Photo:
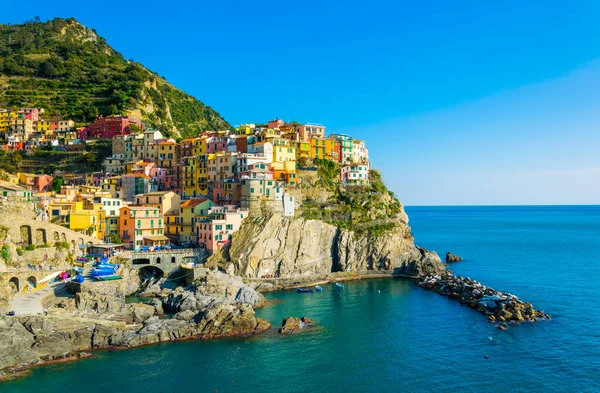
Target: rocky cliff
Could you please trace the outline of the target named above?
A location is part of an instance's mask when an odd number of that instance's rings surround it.
[[[278,202],[259,201],[253,208],[249,217],[233,236],[229,248],[219,254],[213,256],[209,263],[219,263],[239,275],[253,278],[273,274],[279,277],[293,277],[336,272],[354,272],[370,270],[392,270],[394,274],[415,277],[442,272],[445,268],[437,254],[415,246],[408,222],[408,218],[400,202],[385,188],[377,172],[373,171],[371,187],[344,187],[334,182],[335,175],[328,176],[320,167],[317,171],[300,171],[301,186],[290,192],[296,199],[296,213],[294,217],[286,217],[273,205]]]
[[[235,273],[245,277],[259,277],[268,272],[274,272],[280,277],[289,277],[307,275],[369,270],[393,270],[397,274],[415,277],[443,271],[444,267],[437,255],[415,246],[408,225],[398,225],[394,230],[377,235],[373,235],[367,232],[357,232],[340,228],[322,221],[285,217],[280,214],[273,214],[265,222],[249,219],[234,236],[226,258],[235,267]]]

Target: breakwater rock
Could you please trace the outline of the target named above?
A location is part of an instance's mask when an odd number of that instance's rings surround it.
[[[536,321],[540,319],[548,319],[551,317],[542,311],[535,310],[531,303],[521,301],[514,295],[509,293],[497,291],[474,280],[453,275],[449,270],[439,275],[432,275],[421,278],[417,282],[419,286],[426,289],[451,298],[458,299],[462,304],[474,309],[488,316],[488,321],[493,322],[501,322],[500,327],[505,328],[507,322]]]

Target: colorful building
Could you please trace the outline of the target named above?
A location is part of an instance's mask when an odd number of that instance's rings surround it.
[[[300,141],[307,141],[311,138],[325,138],[325,126],[317,124],[306,124],[302,125],[296,126],[296,130],[299,135]]]
[[[341,180],[343,184],[350,185],[369,185],[369,166],[366,164],[352,164],[343,166],[341,170]]]
[[[180,204],[179,211],[179,215],[175,217],[174,225],[178,227],[175,231],[179,236],[180,242],[197,242],[197,234],[196,223],[201,216],[208,214],[209,210],[213,205],[213,201],[203,198],[201,199],[190,199]]]
[[[79,139],[90,139],[95,138],[110,139],[119,135],[131,134],[131,125],[135,125],[139,128],[142,129],[142,124],[140,119],[135,117],[118,115],[116,116],[111,116],[103,117],[101,116],[86,128],[82,129],[79,136]]]
[[[248,215],[248,211],[239,209],[215,206],[209,210],[208,214],[197,222],[197,240],[201,248],[204,248],[211,252],[221,250],[225,245],[229,243],[234,232],[238,230],[244,220]]]
[[[168,244],[169,239],[165,235],[164,216],[158,207],[154,206],[127,206],[121,208],[119,219],[120,236],[123,241],[127,243],[131,243],[136,248],[143,246],[152,246]]]
[[[343,164],[350,163],[354,160],[353,151],[353,138],[347,135],[343,134],[333,134],[329,137],[339,142],[340,144],[339,148],[340,152],[340,162]]]
[[[333,139],[320,137],[314,137],[310,139],[310,157],[314,159],[314,158],[325,159],[333,161],[339,161],[339,157],[335,151],[335,146],[337,142]]]

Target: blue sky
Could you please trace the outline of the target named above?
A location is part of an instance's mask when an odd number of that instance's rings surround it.
[[[166,77],[169,81],[216,109],[232,124],[264,121],[274,117],[325,124],[330,132],[346,132],[368,141],[374,166],[381,169],[390,188],[408,205],[477,204],[559,204],[600,203],[599,123],[600,45],[599,3],[591,1],[504,1],[500,2],[472,1],[308,1],[298,2],[266,1],[244,2],[113,2],[92,3],[32,0],[27,8],[4,6],[0,15],[0,23],[19,23],[38,14],[43,19],[72,16],[96,30],[117,50]]]

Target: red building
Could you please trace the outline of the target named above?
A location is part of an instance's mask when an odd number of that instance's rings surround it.
[[[341,149],[342,151],[341,143],[340,141],[336,141],[336,142],[334,145],[334,155],[332,156],[336,157],[336,161],[340,162],[341,164],[342,160],[342,156]]]
[[[143,127],[140,119],[134,117],[117,115],[119,116],[111,116],[103,117],[101,116],[86,128],[84,128],[79,132],[78,139],[88,139],[95,138],[110,139],[116,136],[130,134],[131,130],[129,125],[134,124],[141,128]]]

